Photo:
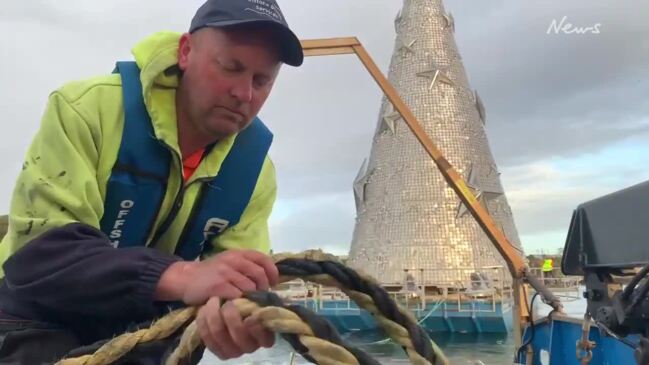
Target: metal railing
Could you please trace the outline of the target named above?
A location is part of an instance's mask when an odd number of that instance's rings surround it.
[[[534,268],[529,268],[529,273],[543,283],[546,287],[551,288],[554,292],[559,291],[563,292],[568,291],[578,291],[583,278],[579,276],[564,276],[559,267],[553,267],[552,270],[542,270],[544,268],[536,267]]]
[[[428,299],[432,297],[433,300],[444,299],[444,311],[471,312],[483,312],[492,313],[496,312],[499,302],[505,311],[512,306],[512,289],[510,283],[507,279],[508,269],[502,266],[486,266],[477,268],[473,267],[418,269],[404,269],[404,275],[407,283],[408,278],[413,279],[418,284],[420,296],[422,300],[422,308],[426,309]],[[489,309],[477,307],[479,303],[489,304]],[[428,293],[437,291],[438,295],[429,296]],[[452,302],[457,308],[448,308]]]
[[[404,280],[402,284],[386,285],[386,289],[392,298],[401,305],[417,314],[428,313],[432,304],[438,310],[449,312],[495,313],[500,305],[503,312],[509,310],[513,303],[513,295],[511,285],[506,279],[509,273],[506,267],[500,266],[491,266],[478,268],[427,269],[410,269],[404,270]],[[312,309],[323,310],[359,310],[352,300],[341,290],[335,287],[330,287],[309,283],[297,279],[290,282],[284,283],[281,289],[277,291],[283,298],[292,302],[307,305],[310,301]],[[447,276],[449,280],[439,280]]]

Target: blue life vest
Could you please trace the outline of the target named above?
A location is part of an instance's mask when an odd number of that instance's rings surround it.
[[[145,107],[139,75],[140,71],[135,62],[118,62],[115,71],[121,74],[124,102],[125,122],[118,156],[108,181],[104,210],[100,225],[101,229],[109,238],[115,247],[126,247],[143,246],[150,235],[164,198],[173,153],[155,136],[151,120]],[[193,260],[209,249],[211,240],[229,227],[237,224],[252,195],[273,136],[260,119],[256,118],[249,126],[238,134],[217,175],[208,181],[203,181],[190,215],[177,244],[175,254],[186,260]],[[182,202],[182,187],[171,212],[154,235],[151,245],[169,228]]]

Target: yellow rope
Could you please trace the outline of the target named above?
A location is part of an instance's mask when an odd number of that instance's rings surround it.
[[[193,321],[185,328],[179,344],[166,361],[166,365],[176,365],[189,356],[201,343],[194,319],[198,311],[198,307],[189,307],[172,312],[153,323],[150,328],[124,334],[106,343],[93,354],[61,360],[57,365],[107,365],[113,363],[133,349],[138,344],[167,338],[191,320]],[[343,347],[316,337],[309,325],[293,312],[285,308],[273,306],[260,307],[257,303],[241,297],[232,301],[243,318],[254,316],[260,319],[263,326],[276,333],[297,335],[300,341],[308,350],[307,354],[312,357],[320,364],[359,365],[356,357]],[[419,365],[431,365],[429,361],[422,357],[415,349],[407,329],[382,315],[369,295],[343,287],[339,282],[328,274],[303,276],[301,279],[324,285],[337,287],[344,291],[360,307],[370,312],[389,337],[404,348],[412,364]],[[329,260],[339,262],[335,256],[322,253],[321,251],[308,251],[300,254],[279,254],[272,256],[275,262],[290,258],[318,261]],[[439,348],[431,341],[437,360],[435,365],[449,365],[448,361]],[[410,312],[399,307],[399,311],[410,320],[417,323]],[[289,276],[280,276],[280,282],[286,282],[296,278]],[[371,278],[359,273],[362,278],[374,282]]]
[[[341,364],[358,365],[356,358],[344,348],[316,337],[312,330],[298,315],[291,311],[280,307],[261,307],[257,304],[247,299],[241,298],[232,301],[239,312],[244,318],[251,316],[259,318],[264,327],[276,333],[297,335],[303,345],[309,349],[308,353],[321,364]],[[190,325],[184,332],[179,345],[167,360],[165,365],[177,365],[183,359],[188,357],[196,348],[200,342],[200,336],[194,324]]]
[[[135,332],[123,334],[113,339],[102,346],[92,355],[86,355],[76,358],[64,359],[58,362],[57,365],[105,365],[113,363],[129,352],[138,344],[166,338],[170,336],[187,322],[195,317],[197,311],[195,307],[191,307],[171,312],[155,322],[148,328],[139,330]]]

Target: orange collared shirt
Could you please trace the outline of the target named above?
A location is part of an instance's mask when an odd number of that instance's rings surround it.
[[[187,182],[194,172],[199,165],[205,152],[205,148],[203,148],[198,150],[191,155],[183,159],[183,177],[185,182]]]

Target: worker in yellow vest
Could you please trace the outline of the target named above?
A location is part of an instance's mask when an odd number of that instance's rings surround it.
[[[549,258],[544,260],[542,267],[543,276],[546,278],[553,277],[553,259]]]

